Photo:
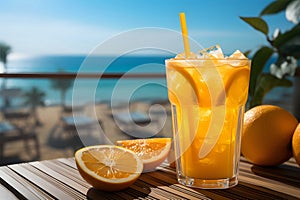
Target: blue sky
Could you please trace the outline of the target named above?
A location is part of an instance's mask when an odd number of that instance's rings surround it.
[[[107,1],[99,0],[90,0],[86,1],[72,0],[0,0],[0,23],[1,27],[0,36],[0,40],[7,43],[12,46],[13,50],[12,56],[28,55],[71,54],[87,54],[100,43],[122,32],[138,28],[149,27],[157,27],[170,29],[180,31],[179,12],[185,12],[190,36],[203,46],[207,47],[218,43],[222,46],[225,52],[231,52],[237,49],[244,50],[256,48],[265,43],[264,36],[251,28],[240,19],[239,16],[257,16],[262,9],[272,0],[213,0],[209,1],[193,0],[118,0],[111,0]],[[269,28],[273,31],[275,27],[282,27],[283,30],[293,26],[285,20],[284,13],[279,16],[264,18],[273,25]]]

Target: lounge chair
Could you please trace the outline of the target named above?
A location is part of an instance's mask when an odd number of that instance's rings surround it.
[[[28,126],[29,121],[32,119],[32,115],[28,109],[24,108],[11,108],[4,110],[2,114],[4,118],[4,119],[15,124],[18,123],[18,124],[22,123]]]
[[[126,112],[122,112],[124,113],[116,113],[115,118],[121,122],[122,123],[126,124],[130,124],[135,123],[140,125],[147,124],[151,122],[151,120],[146,114],[139,112],[130,112],[132,113]]]
[[[85,106],[83,105],[71,106],[73,105],[64,105],[62,108],[62,115],[70,115],[74,113],[80,113],[84,111]]]
[[[95,124],[95,120],[87,116],[83,115],[76,115],[74,116],[63,116],[62,119],[65,132],[66,131],[72,131],[88,129]]]
[[[27,125],[28,127],[28,120],[30,120],[32,116],[29,107],[24,107],[24,105],[20,104],[22,97],[23,93],[21,89],[19,88],[6,88],[8,89],[4,89],[0,90],[0,97],[4,99],[4,101],[8,101],[3,105],[2,110],[2,114],[5,120],[13,123],[17,123],[21,122]]]
[[[34,147],[36,151],[35,157],[38,159],[40,158],[40,150],[39,143],[37,135],[34,131],[25,131],[21,128],[15,125],[5,121],[1,121],[0,124],[0,157],[2,161],[2,159],[4,154],[5,146],[8,143],[18,141],[24,141],[25,149],[29,154],[30,150],[30,147],[29,142],[32,141],[34,142]]]
[[[135,111],[137,112],[117,112],[113,114],[113,118],[114,118],[116,123],[123,132],[132,137],[137,138],[144,138],[153,137],[156,133],[157,135],[158,120],[151,120],[149,116],[146,114],[141,112]]]
[[[65,132],[69,132],[73,134],[77,133],[79,131],[90,131],[94,126],[98,122],[85,114],[84,112],[84,108],[86,108],[82,105],[78,105],[80,106],[64,106],[63,108],[63,112],[61,118],[62,123],[63,125],[63,129]]]

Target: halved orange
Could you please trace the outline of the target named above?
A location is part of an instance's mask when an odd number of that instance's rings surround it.
[[[143,168],[143,164],[141,159],[132,151],[118,146],[112,145],[99,145],[95,146],[91,146],[80,149],[75,153],[75,159],[78,170],[82,177],[95,188],[106,191],[116,191],[121,190],[126,188],[136,181],[142,172]]]
[[[144,165],[143,170],[143,172],[147,172],[155,170],[155,168],[161,164],[167,157],[171,147],[171,138],[149,138],[147,139],[123,140],[117,141],[117,145],[124,147],[133,151],[142,159]]]

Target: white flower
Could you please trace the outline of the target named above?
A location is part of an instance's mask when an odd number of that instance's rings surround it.
[[[280,68],[283,74],[289,74],[290,71],[288,62],[286,61],[284,61],[280,66]]]
[[[271,64],[270,67],[270,73],[280,79],[284,76],[287,75],[294,76],[296,71],[297,65],[298,64],[297,61],[294,57],[290,56],[288,56],[284,62],[282,62],[280,66],[278,66],[275,64]]]
[[[278,67],[277,68],[276,64],[271,64],[270,67],[270,73],[274,75],[275,75]]]
[[[276,39],[280,33],[280,29],[278,28],[276,28],[273,34],[273,39]]]
[[[286,9],[286,17],[288,21],[290,21],[295,24],[299,23],[300,11],[300,0],[295,0],[288,4],[288,5]]]
[[[271,64],[270,67],[270,73],[280,79],[282,78],[284,74],[283,73],[280,67],[279,67],[275,64]]]
[[[287,58],[288,62],[289,60],[287,68],[289,69],[288,73],[287,74],[291,76],[294,76],[296,71],[297,65],[298,65],[297,61],[294,57],[290,56],[288,56]]]

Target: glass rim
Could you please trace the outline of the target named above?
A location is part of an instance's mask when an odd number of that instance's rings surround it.
[[[168,61],[173,62],[187,62],[191,61],[189,62],[204,61],[213,61],[215,60],[220,61],[224,61],[228,62],[233,61],[252,61],[252,60],[247,58],[239,59],[227,59],[229,58],[225,59],[227,58],[218,59],[202,58],[185,59],[177,59],[173,58],[169,58],[164,60],[167,62],[167,61],[170,62]]]

